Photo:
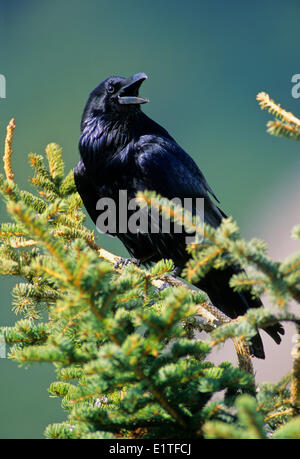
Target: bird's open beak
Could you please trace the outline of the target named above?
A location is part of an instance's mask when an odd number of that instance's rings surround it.
[[[138,92],[142,82],[148,78],[145,73],[139,73],[134,75],[127,79],[120,89],[117,94],[117,99],[120,104],[143,104],[149,102],[149,100],[138,96]]]

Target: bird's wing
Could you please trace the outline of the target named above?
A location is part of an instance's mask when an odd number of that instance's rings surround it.
[[[210,193],[215,197],[204,176],[196,164],[188,154],[177,144],[169,139],[153,136],[142,136],[134,147],[137,151],[136,160],[145,189],[156,192],[169,199],[176,197],[181,199],[186,198],[204,198],[204,220],[214,227],[218,226],[225,215],[214,203],[210,197]]]
[[[99,213],[96,209],[97,203],[100,197],[99,192],[97,188],[94,184],[89,175],[82,160],[78,162],[78,163],[74,170],[74,179],[77,190],[90,217],[95,225]]]

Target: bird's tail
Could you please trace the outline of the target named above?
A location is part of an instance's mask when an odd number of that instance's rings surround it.
[[[258,298],[253,298],[249,291],[241,292],[236,292],[229,286],[229,282],[232,275],[241,271],[233,267],[231,267],[224,270],[212,270],[202,279],[197,283],[195,283],[196,286],[207,293],[213,305],[219,309],[225,314],[231,318],[234,319],[241,315],[245,314],[248,309],[262,307],[262,301]],[[259,333],[251,339],[250,351],[254,356],[261,359],[265,358],[263,343]],[[284,334],[284,330],[281,324],[280,323],[264,328],[264,329],[273,339],[278,345],[281,341],[281,337],[279,336]]]

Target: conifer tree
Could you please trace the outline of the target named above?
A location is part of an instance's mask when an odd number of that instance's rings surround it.
[[[123,267],[115,263],[120,259],[97,244],[93,232],[87,229],[81,201],[74,184],[73,171],[65,174],[61,147],[53,143],[47,145],[44,155],[30,154],[29,161],[33,171],[31,193],[18,188],[11,165],[12,146],[15,124],[13,119],[9,124],[5,141],[4,174],[0,176],[0,192],[12,221],[0,225],[0,274],[18,278],[13,291],[13,309],[18,316],[14,327],[2,327],[1,331],[9,348],[9,357],[23,366],[40,362],[52,362],[56,371],[56,379],[48,389],[51,396],[60,397],[66,416],[65,422],[49,425],[44,432],[48,438],[259,438],[300,438],[300,316],[290,310],[291,300],[300,303],[300,253],[293,254],[281,262],[271,260],[266,253],[266,243],[255,239],[246,242],[240,235],[237,224],[228,217],[217,230],[205,225],[200,228],[191,216],[174,205],[172,215],[174,220],[182,222],[204,238],[201,246],[192,245],[188,248],[192,256],[183,274],[187,281],[195,281],[213,268],[221,269],[233,263],[251,269],[251,275],[239,274],[231,278],[231,286],[237,290],[249,289],[253,295],[268,294],[275,308],[272,312],[265,308],[251,310],[244,316],[231,320],[212,305],[204,292],[191,288],[189,284],[174,276],[172,260],[163,260],[146,269],[133,264]],[[293,348],[293,371],[276,384],[265,383],[258,388],[255,383],[248,343],[259,329],[278,322],[291,321],[296,324],[297,332]],[[257,95],[261,105],[276,116],[268,126],[270,134],[287,136],[300,140],[300,121],[274,103],[266,93]],[[209,359],[210,351],[228,339],[234,340],[239,363],[236,367],[227,361],[215,366]],[[153,193],[145,192],[138,195],[140,206],[155,205],[162,214],[171,203]],[[195,331],[208,331],[208,338],[200,340]],[[292,230],[293,238],[300,239],[300,225]]]

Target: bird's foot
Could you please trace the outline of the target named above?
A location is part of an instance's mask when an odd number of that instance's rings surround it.
[[[172,284],[168,282],[164,282],[159,288],[156,289],[157,293],[159,293],[168,288],[173,287],[173,285]]]
[[[183,268],[178,266],[176,267],[175,268],[172,273],[172,275],[176,277],[177,276],[179,276],[180,278]]]
[[[133,264],[137,266],[140,266],[141,261],[135,258],[121,258],[114,264],[114,268],[117,269],[121,267],[123,270],[123,268],[128,266],[131,264]]]
[[[157,292],[160,292],[170,287],[174,287],[174,285],[166,280],[158,289],[157,287]],[[176,277],[181,275],[182,271],[183,268],[178,266],[172,271],[171,276],[172,277]]]

